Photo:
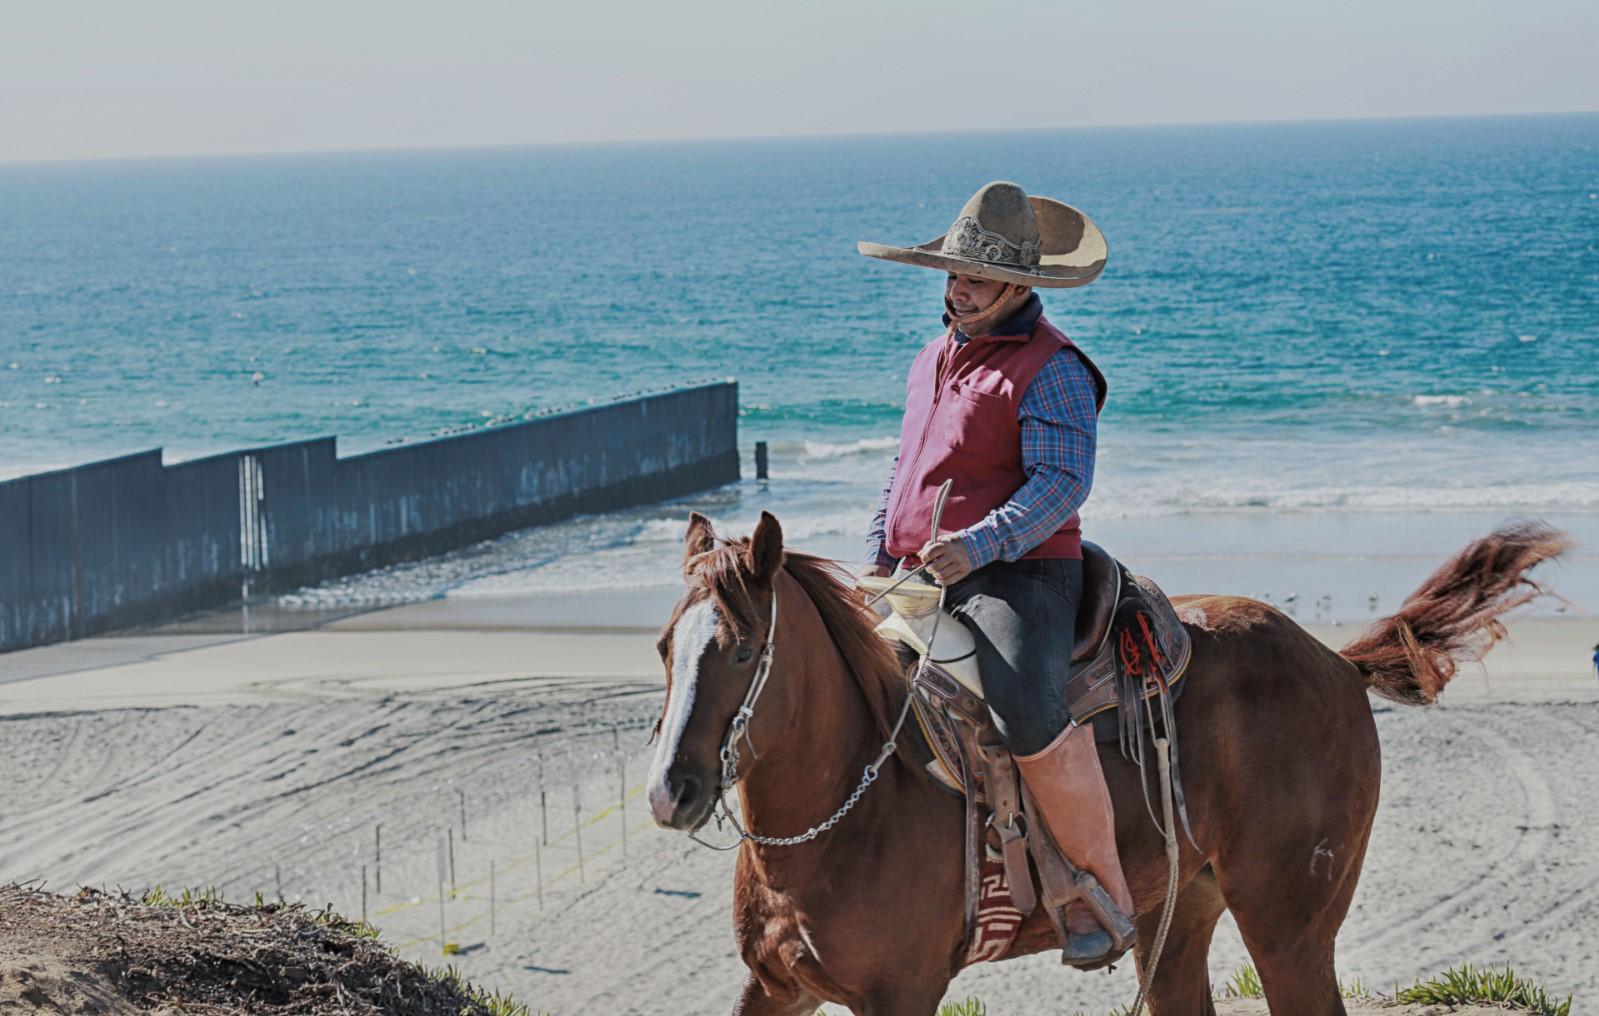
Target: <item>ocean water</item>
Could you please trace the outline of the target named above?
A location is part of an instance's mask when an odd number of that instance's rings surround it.
[[[161,445],[170,460],[246,445],[336,433],[342,451],[718,376],[741,382],[741,444],[771,443],[774,475],[692,501],[736,531],[770,508],[797,542],[852,556],[894,450],[906,368],[918,347],[939,331],[940,274],[856,256],[857,239],[917,242],[939,235],[977,185],[1001,177],[1080,206],[1102,226],[1112,252],[1103,278],[1085,289],[1045,293],[1046,310],[1110,376],[1098,473],[1085,524],[1286,512],[1330,520],[1422,512],[1599,514],[1599,115],[1154,128],[0,166],[0,477]],[[669,582],[685,505],[639,509],[519,535],[451,558],[298,595],[298,602],[387,600]]]

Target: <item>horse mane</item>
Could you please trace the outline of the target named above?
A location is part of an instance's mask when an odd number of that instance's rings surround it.
[[[820,616],[833,643],[857,683],[880,730],[887,735],[899,706],[897,690],[904,676],[891,644],[876,633],[877,617],[865,605],[849,574],[832,560],[806,553],[785,549],[783,570],[801,586]],[[665,628],[669,632],[687,604],[709,597],[727,624],[718,628],[718,641],[723,645],[747,638],[756,628],[756,613],[750,588],[754,580],[746,565],[750,538],[719,539],[720,545],[685,558],[685,577],[692,591]]]

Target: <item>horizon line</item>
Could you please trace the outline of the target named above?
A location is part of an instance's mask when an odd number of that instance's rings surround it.
[[[17,167],[134,162],[191,161],[329,155],[379,155],[559,148],[615,147],[706,143],[930,137],[994,134],[1015,134],[1076,131],[1323,124],[1381,123],[1426,120],[1509,119],[1599,115],[1599,109],[1554,110],[1483,113],[1398,114],[1379,116],[1270,117],[1255,119],[1183,121],[1143,121],[1097,124],[1072,124],[1035,127],[966,127],[943,130],[868,130],[819,133],[738,134],[544,141],[517,141],[435,145],[326,148],[243,149],[234,151],[131,155],[64,156],[12,159],[0,157],[0,167]]]

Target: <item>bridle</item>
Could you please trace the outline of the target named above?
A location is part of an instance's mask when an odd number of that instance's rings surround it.
[[[856,805],[870,786],[878,779],[882,767],[898,748],[897,739],[908,717],[914,696],[930,658],[946,591],[941,587],[937,612],[916,672],[909,685],[904,703],[888,736],[874,760],[864,767],[861,780],[844,802],[829,818],[799,834],[781,837],[766,836],[746,831],[726,801],[727,791],[738,784],[739,742],[747,744],[753,757],[759,757],[748,729],[756,705],[770,677],[774,658],[778,611],[776,586],[774,582],[769,627],[753,679],[743,701],[731,720],[720,751],[721,773],[714,816],[720,829],[725,822],[738,834],[738,841],[725,847],[701,839],[694,830],[687,834],[693,841],[714,850],[724,851],[736,849],[745,842],[766,846],[794,846],[813,841],[836,826]]]
[[[730,722],[720,751],[721,771],[716,804],[712,812],[720,829],[726,823],[736,831],[739,841],[724,847],[700,839],[693,830],[687,834],[695,842],[714,850],[724,851],[736,849],[746,841],[763,846],[794,846],[813,841],[836,826],[856,805],[869,787],[878,779],[882,767],[898,748],[897,739],[904,726],[931,656],[948,589],[941,584],[937,610],[914,675],[908,684],[906,697],[888,737],[873,761],[865,765],[860,781],[840,807],[827,819],[799,834],[782,837],[758,835],[745,830],[726,801],[727,791],[738,784],[739,741],[748,744],[752,756],[759,757],[748,731],[756,704],[770,677],[774,658],[778,613],[777,588],[773,581],[769,627],[756,670],[742,703]],[[940,487],[933,509],[931,531],[934,540],[938,536],[941,519],[952,485],[947,479]]]

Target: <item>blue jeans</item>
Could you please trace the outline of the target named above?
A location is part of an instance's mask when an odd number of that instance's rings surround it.
[[[1067,726],[1071,719],[1066,697],[1066,681],[1074,644],[1075,621],[1083,590],[1083,561],[1074,559],[1041,558],[994,562],[975,571],[949,588],[945,606],[965,623],[973,634],[987,701],[1002,736],[1014,754],[1030,755],[1045,749]]]

